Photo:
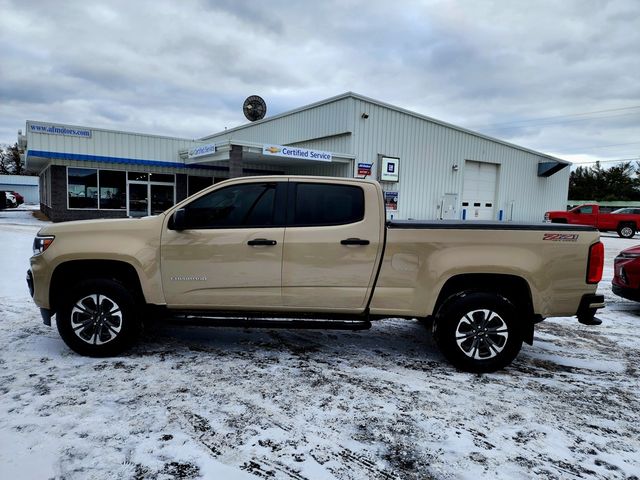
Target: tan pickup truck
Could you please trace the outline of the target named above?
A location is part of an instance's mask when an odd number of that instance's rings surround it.
[[[400,221],[386,222],[382,188],[376,182],[339,178],[277,176],[239,178],[221,182],[190,197],[160,215],[137,219],[81,221],[49,225],[38,232],[27,278],[33,298],[48,326],[54,314],[61,337],[77,353],[93,356],[117,355],[133,342],[150,310],[193,317],[275,317],[362,321],[390,317],[432,320],[435,340],[445,357],[460,369],[477,372],[494,371],[512,362],[524,342],[533,342],[534,324],[548,317],[577,315],[581,322],[596,325],[595,310],[604,306],[603,296],[594,294],[602,273],[604,251],[597,231],[591,227],[542,223],[536,225],[498,222]]]

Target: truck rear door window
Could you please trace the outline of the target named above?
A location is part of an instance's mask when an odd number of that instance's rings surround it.
[[[214,191],[195,200],[186,206],[186,223],[188,229],[235,228],[262,227],[269,227],[274,225],[274,211],[276,188],[276,183],[258,183],[254,184],[240,184]]]
[[[357,222],[364,218],[364,193],[362,189],[356,186],[314,183],[297,183],[294,187],[293,201],[289,201],[289,226],[316,226],[339,225]]]

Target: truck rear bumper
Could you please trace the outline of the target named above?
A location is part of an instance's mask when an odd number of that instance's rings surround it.
[[[580,323],[587,325],[598,325],[602,323],[601,319],[596,318],[595,314],[597,310],[604,307],[604,296],[596,294],[585,294],[582,298],[576,315]]]

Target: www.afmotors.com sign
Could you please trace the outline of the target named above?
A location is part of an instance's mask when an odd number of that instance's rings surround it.
[[[28,125],[32,133],[41,133],[53,135],[61,135],[79,137],[87,138],[91,138],[92,134],[92,131],[88,129],[80,129],[63,126],[46,124],[32,124]]]
[[[274,156],[307,160],[330,162],[332,161],[332,154],[329,152],[319,151],[308,149],[275,145],[263,145],[263,155],[270,156]]]

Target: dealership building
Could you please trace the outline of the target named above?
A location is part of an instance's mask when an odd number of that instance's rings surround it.
[[[401,219],[446,219],[520,221],[541,221],[546,210],[564,209],[567,200],[569,173],[568,162],[357,94],[349,92],[316,103],[196,139],[187,139],[28,120],[25,135],[19,134],[19,144],[24,148],[27,168],[40,172],[40,208],[54,221],[94,218],[138,217],[158,213],[199,190],[224,179],[242,176],[278,174],[365,178],[379,180],[384,192],[388,218]]]

